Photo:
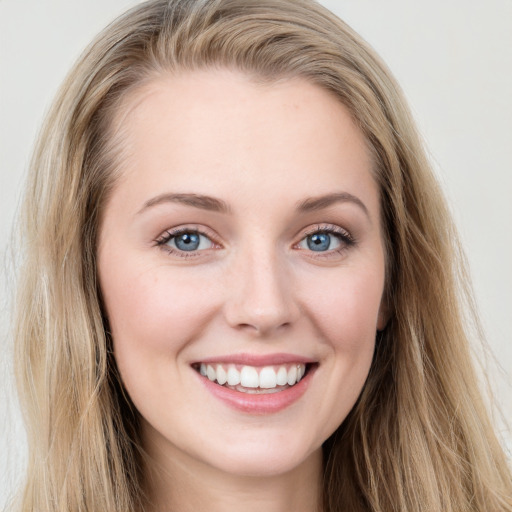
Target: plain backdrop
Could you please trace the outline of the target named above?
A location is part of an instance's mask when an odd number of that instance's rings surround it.
[[[421,2],[406,0],[323,0],[324,4],[355,28],[384,58],[402,86],[431,154],[432,161],[448,197],[468,255],[477,299],[491,349],[496,360],[489,365],[492,387],[506,419],[512,421],[511,381],[512,365],[512,32],[512,0],[433,0]],[[9,247],[12,221],[16,211],[31,149],[39,126],[57,88],[74,61],[95,34],[116,15],[138,2],[134,0],[0,0],[0,255],[2,259],[0,321],[0,509],[16,484],[25,454],[23,430],[14,394],[11,376],[9,326],[9,298],[12,292]],[[511,436],[501,424],[500,431],[510,452],[512,447]]]

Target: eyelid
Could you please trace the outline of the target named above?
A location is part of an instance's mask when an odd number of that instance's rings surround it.
[[[334,224],[325,223],[323,224],[317,224],[301,232],[299,240],[294,244],[293,248],[307,253],[309,257],[320,258],[329,258],[341,254],[352,246],[356,244],[356,240],[350,232],[346,229]],[[326,251],[319,251],[317,252],[299,247],[299,244],[307,237],[319,233],[324,233],[336,236],[339,238],[342,245],[338,248],[333,249]]]
[[[186,225],[186,224],[167,229],[155,239],[154,244],[171,254],[175,254],[185,258],[198,256],[213,249],[219,249],[223,247],[218,240],[218,237],[214,231],[202,225]],[[197,251],[183,251],[167,245],[169,241],[183,233],[189,233],[187,232],[199,234],[206,237],[212,242],[213,246],[212,248],[196,250]]]
[[[326,223],[324,224],[317,224],[311,227],[306,229],[301,235],[301,240],[306,237],[320,232],[336,234],[349,240],[355,242],[354,238],[348,230],[337,225],[333,224]]]
[[[218,235],[212,230],[206,226],[193,224],[185,224],[167,229],[154,240],[155,245],[165,250],[169,253],[184,258],[197,257],[213,250],[223,249],[223,245],[219,241]],[[328,258],[339,254],[345,251],[351,246],[356,244],[356,240],[348,230],[336,224],[324,223],[319,223],[302,231],[298,240],[293,246],[294,249],[306,252],[312,257],[317,258]],[[206,249],[202,249],[194,251],[183,251],[166,245],[171,239],[187,232],[197,233],[208,238],[213,243],[214,247]],[[319,251],[317,252],[305,249],[299,247],[299,243],[309,236],[318,233],[326,233],[336,236],[340,239],[342,246],[338,248],[325,251]]]
[[[318,233],[325,233],[337,235],[341,238],[347,243],[351,244],[356,242],[356,241],[352,234],[346,229],[340,226],[334,224],[326,223],[320,223],[322,224],[317,224],[306,229],[300,233],[300,237],[297,243],[301,241],[305,238],[311,235]]]

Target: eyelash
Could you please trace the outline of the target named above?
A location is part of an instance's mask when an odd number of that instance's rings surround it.
[[[176,255],[183,258],[188,258],[200,256],[200,253],[204,251],[183,251],[166,245],[173,239],[185,233],[192,233],[204,236],[210,240],[213,246],[219,247],[219,244],[215,242],[215,238],[212,233],[198,227],[190,226],[185,226],[165,231],[160,237],[155,240],[155,245],[161,248],[171,255]]]
[[[341,247],[326,251],[318,251],[315,255],[315,251],[309,251],[316,258],[325,258],[334,257],[341,254],[357,243],[354,237],[346,230],[338,226],[329,224],[319,224],[303,233],[299,242],[293,245],[295,249],[302,250],[306,249],[298,249],[298,244],[310,236],[316,234],[324,234],[333,235],[341,241]],[[197,257],[206,250],[184,251],[170,247],[168,243],[173,239],[184,233],[192,233],[204,236],[209,239],[214,246],[221,247],[216,241],[214,235],[207,230],[194,226],[186,226],[165,231],[160,237],[155,240],[155,245],[161,248],[170,254],[185,258]]]
[[[307,252],[311,253],[311,257],[318,258],[327,258],[339,256],[356,244],[356,239],[346,230],[338,226],[330,224],[319,224],[304,232],[298,244],[308,237],[315,234],[322,234],[333,235],[340,240],[341,246],[338,248],[326,251],[320,251],[316,252],[311,250]],[[298,243],[294,245],[297,247]]]

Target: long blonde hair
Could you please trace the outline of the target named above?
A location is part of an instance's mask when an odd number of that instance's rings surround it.
[[[337,431],[325,442],[324,507],[326,511],[479,512],[512,511],[512,481],[506,459],[492,429],[469,354],[471,297],[455,230],[398,85],[378,57],[359,36],[327,10],[310,0],[151,0],[132,9],[102,32],[79,60],[62,87],[45,124],[33,158],[20,224],[22,265],[19,276],[15,330],[17,380],[27,426],[29,453],[27,478],[21,499],[22,511],[98,511],[121,512],[144,509],[143,478],[139,462],[138,416],[119,382],[97,281],[96,242],[103,208],[116,180],[116,159],[120,150],[114,119],[127,92],[164,73],[196,68],[225,67],[241,70],[257,80],[269,82],[298,75],[336,95],[350,111],[373,152],[375,177],[380,188],[387,255],[386,301],[391,320],[378,337],[371,371],[357,404]]]

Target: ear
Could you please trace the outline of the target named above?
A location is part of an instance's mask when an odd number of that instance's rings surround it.
[[[383,297],[379,308],[377,320],[377,331],[383,331],[387,325],[390,317],[390,309],[387,303]]]

